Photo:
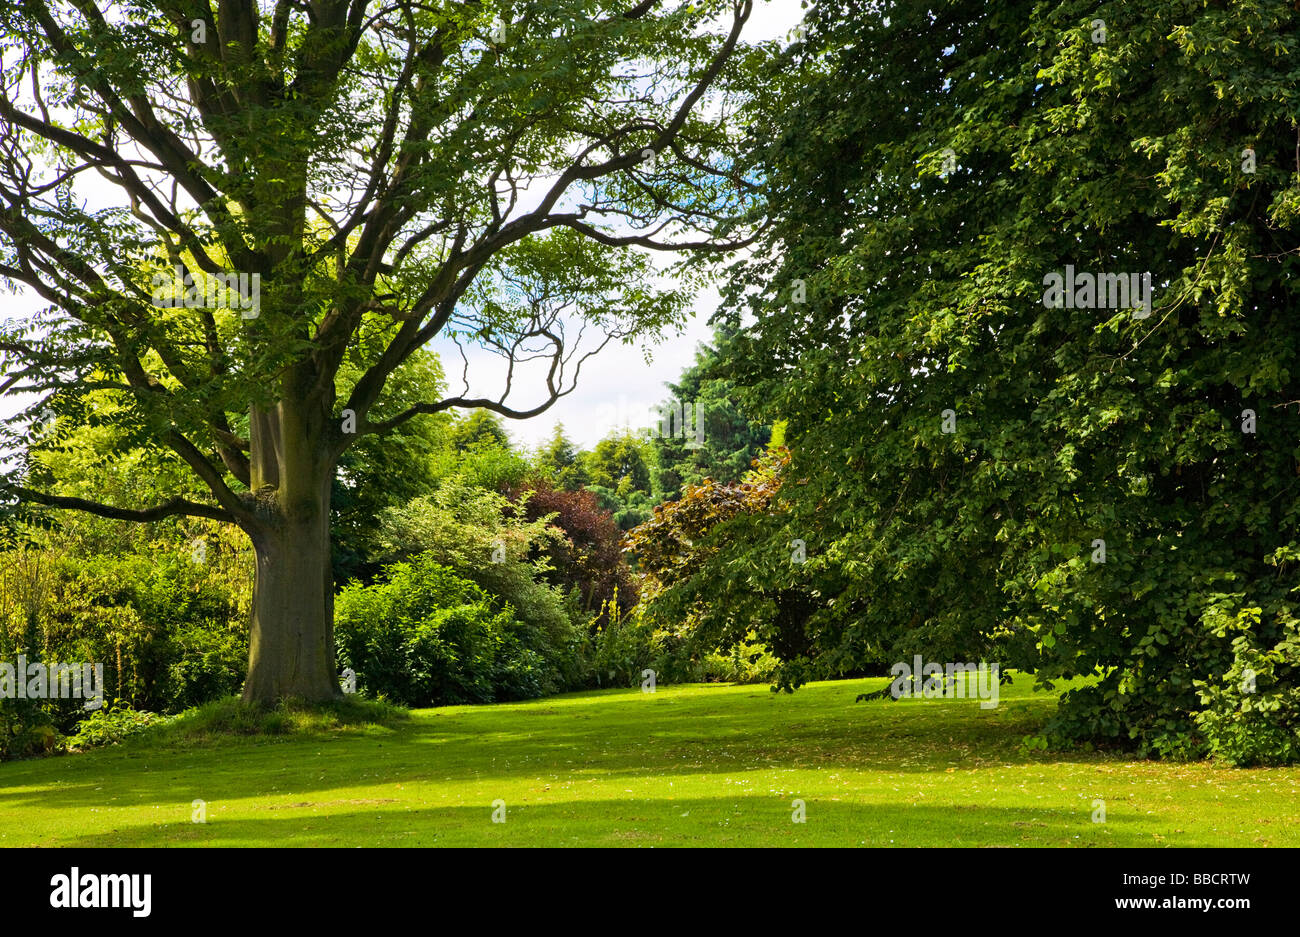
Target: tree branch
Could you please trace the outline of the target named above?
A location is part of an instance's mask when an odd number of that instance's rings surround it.
[[[177,497],[150,508],[137,510],[120,508],[79,498],[50,495],[20,486],[0,484],[0,489],[14,492],[23,500],[48,506],[81,511],[108,518],[136,522],[150,522],[173,516],[193,516],[234,523],[235,517],[218,507],[196,503]]]

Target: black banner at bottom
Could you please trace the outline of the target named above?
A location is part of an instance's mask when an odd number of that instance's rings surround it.
[[[326,923],[345,927],[403,921],[435,904],[448,911],[454,906],[497,926],[514,919],[535,925],[539,914],[572,914],[576,922],[647,912],[651,921],[666,923],[678,907],[698,916],[702,900],[732,925],[747,919],[769,925],[782,904],[794,915],[811,915],[817,906],[856,907],[872,921],[906,911],[905,918],[993,910],[1065,912],[1076,921],[1184,919],[1193,914],[1226,925],[1263,910],[1275,915],[1291,907],[1295,893],[1293,855],[1284,850],[1063,850],[1013,849],[784,850],[732,849],[724,855],[698,850],[627,850],[549,850],[544,858],[535,850],[194,850],[16,850],[0,851],[0,885],[6,925],[51,918],[81,925],[112,922],[125,931],[162,924]]]

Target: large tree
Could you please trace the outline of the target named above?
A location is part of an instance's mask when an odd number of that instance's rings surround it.
[[[245,700],[326,699],[340,692],[333,661],[329,504],[338,461],[356,440],[450,408],[481,407],[513,419],[536,415],[573,389],[582,360],[611,340],[631,341],[681,319],[684,293],[655,288],[649,251],[727,251],[747,239],[735,221],[752,188],[733,168],[733,91],[747,54],[739,39],[753,0],[683,3],[623,0],[519,0],[504,4],[353,0],[66,0],[16,0],[0,9],[4,93],[0,97],[0,277],[46,303],[39,315],[4,326],[5,389],[37,394],[31,414],[72,412],[79,398],[97,389],[118,394],[127,443],[165,445],[203,481],[212,497],[130,506],[52,495],[11,476],[6,489],[23,500],[141,522],[182,513],[238,524],[252,541],[258,560]],[[505,377],[493,392],[472,391],[466,374],[458,392],[437,400],[389,400],[390,376],[439,335],[503,356]],[[521,402],[517,384],[537,374],[539,389]],[[339,381],[345,361],[356,367],[356,380]],[[57,425],[37,445],[57,445]]]
[[[1212,0],[954,2],[823,0],[809,23],[809,46],[793,50],[751,151],[777,224],[732,285],[736,306],[751,296],[758,315],[731,357],[754,413],[788,418],[794,483],[780,489],[793,529],[807,531],[809,570],[840,569],[846,583],[833,614],[812,622],[817,649],[957,661],[1006,652],[1009,631],[1040,680],[1095,678],[1067,694],[1052,733],[1174,755],[1200,749],[1198,712],[1219,683],[1232,691],[1214,704],[1266,742],[1284,736],[1300,752],[1295,544],[1300,537],[1300,351],[1296,281],[1300,186],[1297,138],[1299,12],[1283,0],[1228,5]],[[1136,296],[1092,283],[1084,275],[1123,275]],[[1053,293],[1054,277],[1077,280],[1067,299]],[[1146,273],[1155,295],[1140,303]]]
[[[724,321],[715,328],[712,345],[699,345],[693,364],[686,368],[676,382],[666,383],[674,396],[661,406],[661,420],[655,438],[658,463],[653,473],[655,485],[666,500],[681,497],[684,485],[700,485],[707,479],[726,484],[736,482],[749,470],[752,460],[762,454],[771,437],[770,427],[749,419],[737,403],[735,391],[725,374],[731,345],[738,330]]]

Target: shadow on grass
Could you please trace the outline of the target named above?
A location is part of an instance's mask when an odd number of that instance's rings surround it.
[[[492,805],[387,810],[383,804],[310,816],[312,807],[337,808],[337,801],[303,805],[295,812],[266,808],[267,818],[212,819],[205,824],[178,822],[140,828],[141,844],[222,847],[272,844],[279,847],[428,846],[800,846],[1150,846],[1152,837],[1137,818],[1115,814],[1104,824],[1094,824],[1082,803],[1078,811],[991,806],[933,806],[894,802],[865,805],[808,799],[805,823],[793,823],[789,798],[754,796],[720,798],[577,800],[556,804],[508,805],[505,822],[492,822]],[[132,830],[75,837],[65,845],[85,847],[132,846]]]
[[[76,756],[0,765],[0,814],[30,808],[115,808],[284,797],[391,783],[462,783],[496,779],[506,783],[546,777],[652,778],[663,775],[707,775],[761,769],[861,770],[901,774],[940,773],[953,769],[1025,764],[1105,761],[1101,755],[1051,756],[1021,752],[1019,740],[1036,730],[1054,702],[1050,696],[1011,698],[989,711],[968,700],[853,703],[856,694],[876,680],[811,685],[792,695],[771,694],[765,687],[667,688],[653,695],[617,690],[592,697],[559,697],[525,703],[419,711],[389,727],[369,726],[332,734],[216,740],[202,747],[165,748],[155,742],[133,743]]]

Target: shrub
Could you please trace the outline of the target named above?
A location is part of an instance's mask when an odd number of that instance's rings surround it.
[[[50,705],[34,699],[0,697],[0,760],[18,758],[52,750],[57,742],[58,734]],[[41,659],[35,639],[37,632],[35,616],[29,616],[19,640],[12,639],[4,621],[0,621],[0,662],[15,663],[20,653],[34,663]]]
[[[356,671],[359,686],[376,695],[409,706],[448,705],[534,697],[552,690],[555,676],[546,670],[544,658],[525,642],[526,629],[510,605],[493,598],[480,587],[427,554],[386,567],[381,581],[369,586],[354,584],[340,591],[335,603],[335,630],[339,665]]]
[[[592,647],[591,664],[597,684],[604,686],[630,686],[640,683],[642,669],[655,669],[657,678],[667,682],[672,682],[667,672],[662,674],[656,664],[662,665],[662,646],[653,626],[645,617],[638,614],[620,615],[616,608],[609,610],[604,624],[598,626]]]
[[[592,668],[599,683],[608,686],[634,686],[641,682],[644,669],[654,670],[657,683],[716,682],[751,683],[771,680],[780,665],[779,660],[763,647],[752,634],[727,650],[701,650],[699,643],[693,640],[690,627],[670,628],[657,624],[653,618],[637,611],[623,616],[614,607],[603,625],[599,626],[592,648]]]
[[[545,479],[536,478],[512,490],[510,496],[518,511],[530,521],[544,520],[565,535],[533,547],[534,554],[546,556],[550,567],[544,577],[553,584],[575,593],[576,604],[585,618],[595,612],[595,621],[603,625],[607,620],[604,609],[611,600],[615,600],[620,612],[625,614],[636,604],[637,590],[622,550],[622,534],[613,516],[591,491],[567,491],[555,488]]]
[[[251,583],[246,557],[214,539],[201,564],[195,561],[189,543],[157,542],[150,553],[76,555],[60,539],[43,548],[12,549],[0,555],[0,641],[16,642],[19,632],[31,631],[24,645],[40,648],[42,657],[51,660],[102,664],[105,699],[126,701],[136,710],[174,713],[203,701],[235,691],[242,682],[247,661],[247,614]],[[64,731],[72,731],[84,712],[76,707],[55,707],[54,724]]]
[[[158,723],[162,717],[155,713],[135,710],[125,703],[118,703],[92,712],[80,721],[76,733],[66,739],[65,746],[70,749],[80,749],[115,744],[130,736],[140,733]]]
[[[0,698],[0,760],[18,758],[53,750],[59,735],[47,706],[36,700]],[[5,655],[0,655],[0,660],[13,660]]]
[[[247,631],[245,627],[232,628],[213,623],[182,625],[168,639],[164,655],[169,662],[165,677],[156,695],[164,712],[179,712],[210,701],[238,693],[242,686],[248,659]]]
[[[1283,637],[1271,648],[1262,647],[1252,633],[1258,626],[1258,608],[1244,609],[1237,618],[1254,619],[1232,640],[1234,659],[1226,674],[1218,681],[1197,681],[1201,701],[1207,708],[1196,715],[1196,722],[1212,755],[1235,766],[1284,765],[1300,762],[1300,631],[1295,618],[1285,617]]]
[[[447,479],[433,495],[387,511],[379,518],[383,553],[389,562],[423,556],[454,571],[457,576],[472,582],[489,595],[514,609],[514,617],[528,626],[520,632],[520,642],[543,658],[546,670],[540,677],[545,694],[581,684],[585,670],[580,651],[584,637],[563,591],[545,580],[552,570],[545,553],[551,545],[563,540],[563,533],[550,525],[549,516],[527,521],[505,496],[474,487],[458,476]]]

